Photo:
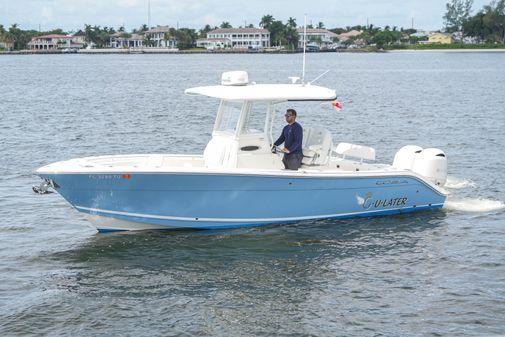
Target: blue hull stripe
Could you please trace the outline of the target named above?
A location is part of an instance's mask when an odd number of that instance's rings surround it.
[[[411,207],[395,208],[371,211],[344,213],[295,217],[269,218],[208,218],[186,217],[166,216],[145,214],[106,210],[79,206],[75,206],[75,208],[86,213],[102,215],[116,215],[126,217],[151,219],[160,220],[185,221],[192,222],[202,222],[231,223],[251,223],[280,222],[284,222],[308,220],[343,217],[362,216],[390,213],[399,213],[412,211],[416,209],[439,208],[443,207],[443,203],[438,204],[422,205]]]

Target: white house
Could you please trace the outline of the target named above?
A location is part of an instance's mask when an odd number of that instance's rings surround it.
[[[226,38],[213,38],[211,39],[198,39],[196,42],[196,46],[199,47],[205,48],[209,50],[222,49],[229,47],[231,47],[231,40],[230,40]]]
[[[28,49],[37,50],[46,50],[69,49],[78,49],[83,48],[84,45],[82,37],[78,36],[77,37],[57,34],[46,35],[33,37],[27,45]]]
[[[169,36],[169,26],[158,26],[153,28],[152,28],[145,32],[145,38],[151,40],[152,46],[159,48],[176,48],[177,43],[174,37]]]
[[[315,44],[319,47],[324,48],[329,46],[333,44],[335,39],[339,36],[332,32],[325,29],[315,28],[306,28],[307,39],[307,43]],[[303,49],[304,30],[303,26],[296,29],[300,37],[299,38],[298,47]]]
[[[111,35],[110,38],[109,47],[114,48],[142,48],[143,46],[144,36],[137,34],[130,34],[123,32],[118,32]]]
[[[207,42],[202,40],[200,43],[202,45],[207,44],[211,45],[214,43],[221,43],[214,39],[222,40],[222,43],[229,41],[228,45],[233,48],[240,49],[245,49],[252,48],[257,49],[270,47],[270,33],[267,29],[253,28],[220,28],[207,33]]]

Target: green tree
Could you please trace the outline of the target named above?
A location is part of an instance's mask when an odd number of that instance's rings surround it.
[[[150,47],[154,47],[154,41],[152,40],[150,35],[144,34],[143,45],[143,46]]]
[[[285,25],[284,36],[289,49],[293,50],[297,48],[299,39],[299,34],[296,28],[297,28],[296,20],[294,18],[290,17]]]
[[[18,24],[14,23],[9,29],[6,33],[5,36],[6,41],[12,43],[13,45],[13,49],[16,50],[24,49],[31,38],[31,36],[30,36],[20,29]]]
[[[325,27],[324,23],[322,22],[318,22],[317,28],[320,29],[324,29]]]
[[[198,35],[194,29],[182,28],[175,31],[175,37],[177,41],[177,47],[182,50],[184,49],[188,49],[194,47],[196,39],[197,39]]]
[[[270,33],[271,46],[282,46],[284,41],[285,41],[285,27],[281,20],[277,20],[272,22],[269,29]]]
[[[272,24],[275,20],[273,16],[271,15],[264,15],[261,19],[259,26],[265,29],[267,29],[269,30]]]
[[[5,36],[7,32],[2,24],[0,24],[0,42],[6,42],[5,40]]]
[[[499,41],[505,44],[505,0],[498,0],[500,1],[493,2],[491,6],[495,5],[491,10],[489,14],[489,23],[490,21],[489,27],[495,37],[495,41]]]
[[[284,38],[285,28],[284,24],[279,20],[275,20],[272,15],[264,15],[261,19],[259,26],[270,31],[270,46],[281,46]]]
[[[203,28],[199,30],[199,38],[205,38],[207,37],[207,33],[213,30],[213,28],[208,24],[206,24]]]
[[[486,14],[482,11],[473,16],[463,23],[463,28],[466,34],[477,38],[482,41],[486,40],[486,39],[490,32],[485,22]]]
[[[399,42],[399,41],[401,37],[401,32],[397,31],[394,31],[387,29],[388,27],[387,25],[383,31],[380,31],[375,34],[372,39],[372,42],[376,44],[378,48],[383,48]]]
[[[84,30],[85,36],[85,40],[89,43],[94,43],[95,39],[96,39],[95,32],[92,26],[88,24],[85,24]]]
[[[85,40],[89,43],[95,44],[97,48],[102,48],[106,47],[109,43],[110,39],[110,35],[115,33],[115,29],[107,27],[102,28],[98,25],[93,26],[86,24],[84,30],[85,36]]]
[[[295,28],[296,30],[297,26],[296,19],[295,19],[291,17],[289,17],[289,19],[287,21],[286,26],[291,28]]]
[[[505,43],[505,0],[501,0],[497,1],[494,1],[490,4],[483,7],[484,8],[474,16],[465,21],[463,25],[464,30],[467,34],[489,42],[500,42]]]
[[[224,21],[226,22],[222,22],[220,26],[220,28],[224,29],[231,28],[232,28],[232,25],[228,22]]]
[[[446,4],[446,13],[443,17],[447,32],[461,32],[463,37],[464,35],[463,26],[465,21],[468,20],[471,14],[471,9],[473,4],[473,0],[450,0],[452,1]]]

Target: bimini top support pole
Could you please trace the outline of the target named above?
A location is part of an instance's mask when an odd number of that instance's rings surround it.
[[[306,56],[306,41],[307,35],[306,31],[307,23],[307,16],[305,13],[304,20],[304,27],[303,46],[303,57],[302,72],[301,83],[304,84],[305,84],[305,74]]]

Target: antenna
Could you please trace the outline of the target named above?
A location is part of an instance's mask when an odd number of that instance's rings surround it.
[[[331,71],[329,70],[327,70],[321,74],[311,81],[308,83],[311,84],[313,83],[325,75],[329,72]]]
[[[148,0],[148,29],[151,29],[150,20],[151,22],[151,11],[150,0]]]
[[[305,84],[305,74],[306,56],[306,40],[307,34],[306,30],[307,26],[307,16],[305,13],[304,20],[304,27],[303,46],[303,55],[302,74],[301,83],[304,84]]]

